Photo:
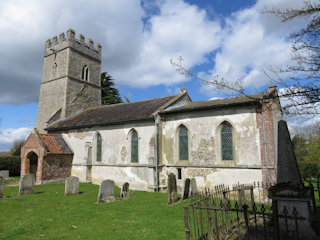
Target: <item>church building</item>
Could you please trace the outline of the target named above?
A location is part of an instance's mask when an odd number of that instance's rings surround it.
[[[185,178],[195,178],[199,190],[219,184],[231,185],[238,183],[243,184],[255,182],[274,182],[276,175],[277,137],[277,122],[282,119],[282,111],[275,86],[270,86],[268,92],[254,95],[196,102],[193,102],[189,96],[186,88],[182,88],[179,94],[141,101],[101,106],[101,95],[100,76],[102,47],[97,43],[96,47],[90,38],[86,44],[83,34],[76,38],[74,31],[71,29],[55,38],[46,41],[42,79],[36,128],[31,133],[21,151],[21,175],[31,173],[35,174],[37,183],[53,182],[71,176],[77,176],[82,181],[97,184],[106,179],[114,180],[118,187],[128,181],[131,189],[150,191],[166,191],[168,173],[176,174],[178,187],[181,191]]]

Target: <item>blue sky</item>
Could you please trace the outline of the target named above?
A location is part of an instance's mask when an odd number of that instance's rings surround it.
[[[186,87],[193,101],[206,100],[213,98],[226,96],[226,92],[219,91],[211,86],[205,86],[195,79],[187,79],[178,73],[170,63],[170,59],[176,59],[181,55],[184,59],[183,65],[197,75],[207,80],[218,74],[231,82],[239,78],[244,78],[244,85],[249,92],[264,91],[271,83],[263,72],[266,65],[282,66],[290,62],[290,43],[285,37],[304,23],[300,22],[281,23],[278,17],[258,12],[265,7],[298,7],[302,5],[302,0],[201,0],[197,1],[189,0],[107,0],[99,1],[69,0],[32,0],[28,1],[18,0],[3,0],[0,9],[0,30],[2,34],[0,41],[0,84],[0,151],[8,150],[14,140],[26,137],[35,125],[42,70],[44,45],[45,41],[72,27],[76,32],[76,36],[80,33],[102,45],[103,56],[102,61],[102,71],[108,71],[113,77],[122,97],[126,96],[132,101],[136,101],[179,93],[180,87]]]

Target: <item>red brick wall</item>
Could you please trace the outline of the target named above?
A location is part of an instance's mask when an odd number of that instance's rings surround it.
[[[263,182],[265,185],[266,181],[265,158],[264,135],[263,131],[262,110],[264,115],[265,133],[266,139],[265,139],[267,144],[266,147],[267,156],[268,174],[268,180],[269,184],[270,182],[274,183],[276,179],[275,165],[276,161],[276,157],[274,137],[273,135],[274,133],[273,129],[274,123],[273,125],[272,110],[270,104],[271,103],[264,103],[261,108],[257,108],[256,118],[257,120],[257,126],[259,130],[260,134],[260,143],[261,161],[261,165],[264,169],[262,170],[263,178]]]
[[[42,180],[55,180],[59,178],[65,178],[71,176],[72,159],[73,155],[46,155],[43,161],[42,178]]]

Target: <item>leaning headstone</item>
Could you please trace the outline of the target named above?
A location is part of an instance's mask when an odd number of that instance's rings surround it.
[[[4,197],[3,196],[4,188],[4,177],[0,176],[0,198]]]
[[[19,195],[33,194],[34,192],[35,177],[34,174],[27,174],[23,176],[22,176],[19,183]]]
[[[0,176],[4,177],[4,179],[8,179],[9,177],[9,170],[1,170],[0,172]]]
[[[121,190],[120,197],[125,198],[129,197],[129,183],[125,182],[127,183],[124,183],[122,188]]]
[[[195,194],[196,192],[197,194],[197,186],[195,178],[192,178],[191,181],[191,195]]]
[[[278,218],[278,224],[274,225],[282,232],[288,231],[299,232],[299,236],[302,239],[315,239],[316,234],[313,228],[313,221],[310,209],[311,189],[303,185],[293,148],[286,122],[282,120],[278,122],[278,150],[277,173],[277,184],[269,188],[269,196],[275,205],[275,208],[279,216],[280,215],[286,214],[292,218]],[[296,220],[299,222],[295,222],[295,217],[304,217],[304,221]]]
[[[189,199],[190,187],[190,180],[188,177],[185,181],[183,195],[183,200],[187,199],[188,197]]]
[[[168,202],[169,204],[173,203],[177,201],[177,191],[176,178],[174,174],[172,173],[170,173],[168,177]]]
[[[99,189],[98,198],[98,203],[105,202],[110,202],[115,200],[114,193],[114,188],[115,184],[114,181],[110,180],[103,180],[101,184]]]
[[[67,177],[66,181],[65,182],[65,194],[66,196],[69,195],[79,194],[79,178],[74,176],[70,176],[72,177]]]

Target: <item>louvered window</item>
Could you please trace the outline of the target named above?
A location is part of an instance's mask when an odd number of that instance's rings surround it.
[[[221,146],[222,156],[222,160],[233,160],[233,143],[232,128],[230,124],[225,122],[225,123],[222,124],[221,131]]]
[[[97,148],[96,151],[97,149],[96,154],[96,161],[101,162],[102,156],[102,139],[100,134],[98,133],[96,137]]]
[[[132,130],[131,139],[131,162],[136,163],[138,162],[138,135],[136,131],[134,130]]]
[[[182,125],[179,130],[179,160],[188,160],[188,131],[186,127]]]

